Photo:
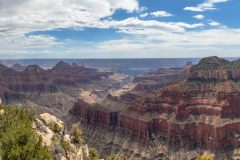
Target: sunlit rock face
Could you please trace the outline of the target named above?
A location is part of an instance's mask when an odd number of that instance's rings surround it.
[[[236,80],[236,81],[240,80],[240,61],[236,61],[232,62],[216,57],[209,57],[201,60],[200,61],[198,64],[192,67],[191,67],[190,71],[188,75],[188,79],[193,80],[200,80],[213,81],[217,81]]]
[[[134,89],[120,96],[109,96],[100,104],[88,105],[90,104],[83,104],[80,100],[75,104],[70,113],[86,124],[101,127],[108,128],[112,131],[119,132],[126,134],[134,140],[146,142],[157,139],[174,146],[190,148],[221,149],[229,150],[238,147],[240,144],[240,79],[239,74],[240,68],[239,61],[232,62],[216,57],[210,57],[202,59],[197,65],[191,66],[181,72],[186,77],[177,79],[173,82],[167,82],[157,88],[145,91],[144,87],[140,87],[138,83]],[[143,77],[136,78],[135,81],[141,81],[142,86],[158,81],[152,74],[148,80],[142,83]]]
[[[54,158],[57,159],[61,159],[80,160],[84,160],[89,158],[89,149],[87,144],[77,144],[72,141],[72,137],[68,134],[66,134],[65,125],[66,125],[63,121],[48,113],[44,113],[39,115],[40,116],[33,120],[33,126],[34,132],[36,132],[40,137],[41,135],[43,145],[45,146],[54,153]],[[69,149],[65,151],[61,143],[64,140],[69,147]],[[54,128],[53,126],[55,126],[55,129]]]

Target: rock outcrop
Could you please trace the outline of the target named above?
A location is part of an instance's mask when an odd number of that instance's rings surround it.
[[[232,80],[239,81],[240,79],[240,71],[239,69],[240,65],[240,61],[236,61],[232,62],[216,57],[207,57],[209,58],[204,58],[196,65],[191,68],[188,77],[188,79],[192,80],[196,80],[217,81],[221,81]]]
[[[85,160],[89,158],[89,149],[87,144],[83,144],[81,145],[73,143],[71,139],[71,135],[65,134],[65,129],[64,125],[65,125],[61,120],[52,115],[48,113],[43,113],[34,121],[33,126],[34,130],[42,137],[43,143],[46,146],[54,153],[54,157],[57,159],[74,160]],[[65,142],[68,147],[67,149],[63,144],[63,141]],[[57,131],[56,128],[60,128]],[[55,126],[55,128],[52,127]]]
[[[240,79],[239,75],[240,69],[240,65],[239,61],[232,62],[216,57],[209,57],[203,59],[196,65],[189,67],[185,73],[185,78],[179,78],[176,82],[165,83],[156,89],[150,89],[147,91],[142,87],[130,91],[118,97],[109,96],[100,104],[89,105],[79,101],[76,103],[70,112],[72,114],[85,124],[99,128],[105,128],[112,132],[119,132],[129,137],[134,141],[140,143],[150,143],[157,140],[164,144],[178,148],[195,149],[208,149],[217,151],[222,150],[229,151],[240,146]],[[154,152],[149,151],[151,155],[146,159],[154,159]],[[160,80],[155,77],[149,79],[154,82]],[[145,79],[136,78],[135,81],[141,82]],[[143,86],[149,82],[143,82]]]

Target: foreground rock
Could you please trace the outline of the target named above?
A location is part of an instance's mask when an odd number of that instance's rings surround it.
[[[64,129],[64,125],[63,121],[62,121],[54,116],[48,113],[44,113],[40,115],[40,118],[43,123],[47,126],[50,126],[54,124],[57,124],[58,126],[61,130],[62,132]]]
[[[120,96],[109,96],[106,100],[99,104],[90,105],[79,101],[75,104],[70,113],[74,115],[85,125],[90,137],[94,134],[96,139],[92,143],[105,144],[100,147],[109,146],[102,152],[108,152],[114,149],[118,150],[121,149],[130,156],[139,157],[145,159],[158,159],[155,157],[166,159],[190,159],[195,157],[199,154],[202,154],[204,150],[210,150],[215,153],[217,159],[229,158],[233,156],[231,151],[240,146],[240,113],[240,61],[232,62],[216,57],[210,57],[201,60],[198,64],[190,67],[183,73],[187,74],[184,79],[178,77],[176,81],[148,90],[143,87],[132,90]],[[103,140],[96,140],[101,137],[107,133],[109,132],[108,138]],[[156,83],[159,80],[152,76],[150,80]],[[217,151],[224,150],[224,154]],[[144,81],[143,79],[139,80],[135,79],[135,81]],[[149,79],[145,84],[149,85]]]
[[[65,134],[65,130],[64,123],[59,119],[52,115],[48,113],[44,113],[39,116],[39,118],[34,121],[33,126],[33,127],[38,134],[42,137],[44,145],[46,145],[53,152],[56,159],[67,160],[85,160],[89,158],[89,150],[88,145],[84,144],[80,145],[73,143],[72,144],[71,136],[67,134]],[[64,142],[66,144],[63,144],[63,140]]]

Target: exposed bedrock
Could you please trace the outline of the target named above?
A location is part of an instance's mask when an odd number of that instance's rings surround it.
[[[229,150],[240,146],[240,77],[237,76],[240,69],[239,61],[231,62],[215,57],[210,57],[202,60],[197,65],[189,67],[186,78],[177,81],[173,83],[169,83],[163,87],[151,91],[141,90],[132,90],[125,94],[118,97],[108,96],[103,103],[91,105],[78,101],[71,110],[70,113],[86,124],[97,127],[107,128],[113,131],[124,133],[133,139],[140,142],[149,143],[150,141],[158,139],[167,144],[175,146],[190,148],[219,149]],[[151,78],[151,82],[157,79]],[[148,84],[146,81],[142,84]]]
[[[207,57],[209,58],[204,58],[196,65],[191,67],[188,75],[188,79],[193,80],[197,80],[195,79],[202,80],[209,80],[220,81],[233,80],[237,81],[240,80],[240,60],[232,62],[216,57]]]
[[[127,134],[132,137],[133,140],[147,141],[153,138],[157,138],[174,145],[189,147],[201,147],[211,149],[219,148],[226,149],[230,149],[234,147],[238,147],[240,144],[240,120],[232,120],[232,122],[211,122],[214,118],[218,119],[220,117],[212,116],[199,116],[191,117],[192,121],[188,116],[189,119],[183,122],[179,121],[176,119],[168,119],[164,117],[156,117],[152,116],[150,120],[145,117],[143,117],[147,119],[140,119],[137,115],[133,116],[125,115],[121,113],[117,112],[107,112],[102,110],[98,110],[93,107],[88,108],[78,104],[75,104],[73,109],[71,110],[71,114],[78,116],[84,122],[95,126],[99,126],[106,127],[112,130],[120,131]],[[132,114],[131,111],[128,110],[129,114]],[[197,119],[201,119],[198,122]]]

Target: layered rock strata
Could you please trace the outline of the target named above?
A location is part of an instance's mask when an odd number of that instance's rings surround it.
[[[102,103],[91,105],[78,101],[71,110],[70,113],[86,124],[98,128],[106,128],[113,132],[118,132],[128,135],[131,139],[139,142],[148,143],[155,140],[158,140],[168,145],[182,148],[198,148],[218,150],[230,150],[240,146],[240,79],[239,75],[240,69],[240,65],[239,61],[232,62],[216,57],[209,57],[201,60],[197,65],[189,67],[185,73],[187,74],[185,78],[155,89],[150,92],[146,91],[132,90],[120,96],[113,96],[109,95]],[[155,77],[150,80],[156,81]]]
[[[119,82],[111,78],[115,73],[109,72],[101,72],[96,69],[91,68],[87,68],[73,64],[69,64],[61,61],[55,65],[52,69],[47,70],[43,69],[37,65],[31,65],[24,67],[23,71],[18,70],[19,66],[23,69],[23,67],[17,64],[10,68],[0,64],[0,96],[4,103],[17,105],[21,105],[30,106],[36,108],[40,113],[44,112],[48,112],[53,113],[57,116],[63,116],[72,106],[77,99],[80,98],[82,93],[88,92],[96,97],[95,99],[98,100],[105,96],[107,89],[116,83],[120,83]],[[96,90],[97,92],[93,92]]]

